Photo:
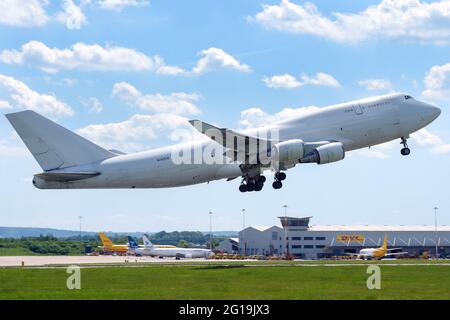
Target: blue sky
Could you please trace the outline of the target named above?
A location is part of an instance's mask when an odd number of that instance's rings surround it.
[[[172,136],[174,130],[185,127],[187,119],[195,118],[237,129],[264,123],[309,106],[321,106],[394,91],[405,91],[420,99],[439,105],[444,112],[434,123],[410,138],[411,156],[402,158],[398,141],[367,150],[349,153],[345,161],[323,166],[307,165],[290,170],[283,190],[275,191],[268,186],[261,192],[240,194],[237,181],[223,181],[182,188],[149,190],[37,190],[31,184],[31,176],[41,170],[4,117],[0,118],[0,173],[3,182],[0,186],[0,225],[69,228],[77,228],[78,216],[83,215],[85,230],[143,231],[172,230],[209,230],[208,211],[214,211],[214,228],[218,230],[237,230],[242,226],[241,209],[247,209],[247,225],[275,225],[285,203],[289,206],[288,213],[295,216],[313,216],[313,224],[433,224],[433,206],[440,206],[440,223],[450,224],[449,178],[450,130],[447,108],[450,93],[450,1],[423,2],[418,0],[338,1],[245,1],[162,1],[152,0],[16,1],[6,0],[0,4],[3,15],[0,19],[0,109],[3,114],[28,108],[38,111],[103,146],[130,152],[176,143]]]

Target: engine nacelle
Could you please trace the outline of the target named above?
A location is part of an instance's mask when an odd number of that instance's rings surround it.
[[[278,143],[273,146],[271,156],[272,160],[280,162],[296,162],[300,159],[304,157],[304,142],[298,138]]]
[[[300,158],[300,163],[310,163],[325,164],[338,161],[343,160],[345,156],[345,151],[342,143],[338,142],[332,142],[334,143],[329,143],[318,147],[310,153],[301,159]]]

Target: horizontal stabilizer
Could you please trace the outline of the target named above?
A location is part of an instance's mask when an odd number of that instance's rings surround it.
[[[42,179],[46,181],[59,182],[66,182],[80,180],[89,178],[94,177],[100,175],[100,173],[98,172],[43,172],[45,173],[41,173],[34,175],[37,177]]]

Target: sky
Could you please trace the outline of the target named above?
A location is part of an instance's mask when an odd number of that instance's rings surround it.
[[[412,135],[409,144],[412,152],[409,157],[401,157],[399,140],[372,148],[348,153],[344,161],[320,166],[314,164],[298,166],[290,171],[282,190],[273,190],[268,182],[262,192],[242,193],[238,191],[239,181],[219,181],[181,188],[128,190],[38,190],[31,185],[31,177],[41,170],[5,118],[0,116],[0,225],[78,229],[78,216],[83,216],[83,229],[88,231],[109,230],[114,231],[209,230],[209,214],[211,210],[214,230],[239,230],[242,226],[242,209],[246,208],[246,225],[269,225],[279,224],[277,217],[284,214],[283,205],[288,205],[287,214],[293,216],[313,216],[311,224],[434,224],[434,206],[439,207],[439,224],[450,224],[450,168],[450,116],[448,110],[450,99],[450,0],[435,1],[405,0],[361,1],[237,0],[216,1],[156,0],[2,0],[0,4],[0,108],[2,114],[31,108],[104,147],[129,152],[145,150],[179,142],[178,129],[190,129],[187,120],[194,118],[238,130],[265,124],[313,106],[319,107],[392,92],[407,92],[417,99],[435,104],[443,110],[441,116],[428,127]]]

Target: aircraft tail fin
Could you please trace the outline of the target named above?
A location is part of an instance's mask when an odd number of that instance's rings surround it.
[[[5,115],[43,170],[46,171],[74,166],[91,163],[113,157],[117,155],[85,139],[71,131],[46,118],[31,110],[27,110]]]
[[[385,234],[382,248],[383,250],[387,251],[387,240],[388,242],[387,234]]]
[[[129,248],[132,249],[138,248],[139,246],[135,239],[133,237],[129,236],[128,237]]]
[[[99,236],[100,238],[104,247],[112,247],[114,245],[112,241],[107,237],[105,233],[101,232],[100,231]]]
[[[146,235],[142,235],[144,236],[141,238],[143,238],[144,246],[145,248],[149,248],[153,247],[153,245]]]

